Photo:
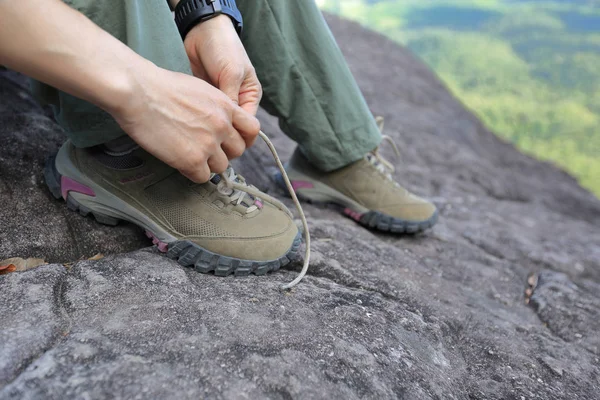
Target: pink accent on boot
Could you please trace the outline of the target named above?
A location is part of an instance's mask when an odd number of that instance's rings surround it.
[[[69,192],[72,191],[84,194],[90,196],[95,197],[94,191],[90,188],[65,176],[61,176],[61,191],[63,199],[66,200]]]
[[[297,189],[308,188],[314,188],[314,186],[311,182],[303,181],[291,181],[292,187],[294,190],[295,191],[299,190]]]
[[[344,210],[344,214],[345,214],[353,219],[359,223],[363,215],[349,208],[345,208]]]
[[[153,244],[156,245],[159,251],[165,253],[168,251],[168,243],[163,242],[159,239],[151,232],[147,230],[145,231],[147,237],[152,239]]]
[[[260,209],[262,209],[264,206],[261,200],[257,199],[255,201],[255,205]]]

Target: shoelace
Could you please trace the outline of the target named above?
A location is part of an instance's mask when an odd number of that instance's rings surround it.
[[[305,239],[305,252],[303,268],[297,277],[291,282],[281,286],[281,290],[287,290],[296,286],[304,277],[307,273],[310,261],[310,235],[306,218],[302,208],[283,165],[274,146],[266,134],[260,131],[259,135],[269,148],[281,173],[287,188],[297,209],[300,216],[303,227]],[[264,200],[283,211],[292,218],[294,217],[282,202],[271,196],[261,192],[253,186],[247,185],[244,180],[237,175],[232,168],[227,168],[229,169],[220,175],[222,181],[218,184],[224,183],[225,187],[231,190],[232,201],[237,201],[237,205],[241,203],[247,194],[253,196],[257,199]]]
[[[378,171],[385,175],[389,180],[394,181],[392,175],[395,171],[395,167],[379,153],[380,146],[379,146],[367,156],[368,161],[372,163]],[[394,140],[390,136],[382,134],[382,141],[385,141],[389,143],[398,157],[402,156],[401,155],[398,147]],[[376,117],[376,122],[378,126],[380,131],[383,132],[384,126],[384,118],[380,116]]]
[[[254,188],[254,186],[248,185],[243,177],[237,174],[234,169],[230,166],[224,173],[220,175],[221,178],[217,185],[217,190],[222,194],[229,197],[231,202],[236,205],[240,205],[248,194],[247,191],[236,190],[231,187],[228,187],[227,182],[236,182],[243,186],[251,187]],[[258,204],[261,204],[261,199],[255,196],[254,203],[246,209],[246,213],[251,213],[259,208]],[[264,197],[264,193],[260,195]]]

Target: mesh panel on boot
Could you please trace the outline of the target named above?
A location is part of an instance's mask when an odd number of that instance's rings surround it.
[[[234,236],[219,227],[207,221],[192,211],[187,207],[176,197],[156,187],[151,187],[146,190],[147,197],[150,201],[173,227],[176,230],[183,235],[188,236],[215,237],[231,237]]]

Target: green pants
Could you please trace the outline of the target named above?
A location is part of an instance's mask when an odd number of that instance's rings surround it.
[[[237,0],[244,19],[243,43],[262,83],[264,94],[261,106],[279,118],[281,128],[287,135],[298,143],[302,151],[315,166],[326,171],[337,169],[361,158],[380,144],[380,134],[361,93],[333,37],[313,0]],[[166,0],[64,0],[68,4],[86,15],[98,25],[126,44],[139,54],[163,68],[191,74],[188,59]],[[110,116],[91,104],[35,82],[34,90],[42,101],[53,105],[57,119],[77,147],[88,147],[107,142],[125,134]]]

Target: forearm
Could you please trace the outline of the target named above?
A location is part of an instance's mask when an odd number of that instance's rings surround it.
[[[97,26],[83,15],[58,0],[22,0],[16,1],[0,0],[0,63],[59,89],[88,101],[110,112],[115,111],[128,99],[140,77],[153,68],[152,64],[138,55],[118,40]]]

